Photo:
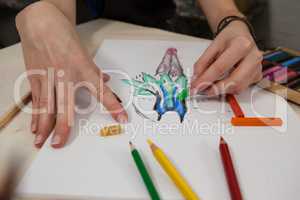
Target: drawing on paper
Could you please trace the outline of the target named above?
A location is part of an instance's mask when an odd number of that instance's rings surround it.
[[[187,78],[179,61],[177,54],[177,49],[173,48],[168,48],[163,58],[156,71],[154,76],[146,73],[142,73],[139,78],[129,80],[127,79],[123,79],[123,82],[129,85],[134,87],[134,97],[143,96],[155,96],[155,103],[153,109],[158,115],[157,120],[159,121],[166,112],[173,111],[177,113],[182,123],[187,112],[186,100],[188,96],[188,83]],[[138,109],[138,108],[133,101],[133,106],[137,114],[138,114],[144,118],[150,119],[148,116]]]

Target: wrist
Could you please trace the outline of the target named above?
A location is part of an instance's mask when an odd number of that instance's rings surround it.
[[[37,2],[32,4],[31,4],[26,7],[23,9],[16,15],[15,20],[16,27],[20,35],[21,27],[26,27],[37,19],[41,12],[42,14],[44,10],[47,9],[48,5],[43,2]]]
[[[230,9],[226,10],[226,9],[219,12],[216,13],[220,13],[211,21],[211,27],[213,32],[215,33],[217,30],[217,28],[222,19],[223,19],[228,16],[232,16],[245,17],[240,11],[237,10],[239,9]]]
[[[219,22],[217,29],[215,33],[215,38],[220,33],[226,28],[231,25],[235,25],[233,26],[238,28],[237,29],[241,31],[242,34],[244,29],[246,31],[255,42],[256,40],[256,36],[253,27],[250,23],[246,18],[247,17],[241,17],[234,15],[232,16],[228,16],[222,19],[221,22]],[[235,23],[235,22],[239,22],[240,23]],[[243,29],[240,29],[241,28]]]
[[[61,24],[67,21],[65,16],[53,5],[50,3],[42,1],[38,2],[30,5],[25,8],[17,15],[15,19],[16,23],[16,27],[22,39],[22,36],[30,37],[33,41],[38,40],[43,40],[48,34],[51,29],[51,27],[55,27],[55,25]]]
[[[18,21],[23,20],[21,21],[26,20],[28,19],[33,20],[38,17],[40,17],[37,15],[43,15],[44,12],[48,13],[50,7],[50,10],[53,9],[53,6],[49,3],[41,1],[39,1],[34,3],[33,3],[27,6],[16,15],[16,24],[18,24]],[[29,19],[31,18],[29,17],[34,17],[34,18]],[[35,15],[35,18],[34,16],[31,15]]]

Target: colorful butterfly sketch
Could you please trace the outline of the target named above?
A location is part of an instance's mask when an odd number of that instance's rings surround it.
[[[153,109],[157,112],[158,116],[157,120],[159,121],[165,113],[171,111],[175,111],[178,115],[180,117],[180,121],[183,122],[185,115],[187,111],[186,102],[188,95],[188,83],[187,78],[184,73],[181,65],[177,56],[177,49],[173,48],[168,48],[161,62],[158,67],[154,76],[146,73],[141,73],[141,80],[135,79],[128,80],[124,78],[123,82],[129,85],[134,87],[134,96],[155,96],[155,103]],[[137,113],[145,118],[149,118],[147,116],[137,109],[138,108],[134,105],[135,109]]]

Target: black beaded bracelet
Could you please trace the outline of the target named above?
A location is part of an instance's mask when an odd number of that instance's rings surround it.
[[[250,23],[245,17],[235,16],[228,16],[224,18],[220,21],[220,22],[217,27],[217,30],[215,34],[214,33],[215,37],[227,27],[231,22],[236,21],[240,21],[244,23],[245,23],[249,30],[255,42],[256,41],[257,41],[253,26]]]

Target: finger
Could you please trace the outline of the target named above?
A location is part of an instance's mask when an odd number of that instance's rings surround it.
[[[258,50],[253,50],[239,65],[231,74],[229,77],[223,80],[219,81],[206,91],[206,95],[213,96],[227,93],[236,94],[237,94],[244,90],[251,84],[255,82],[259,79],[260,80],[262,76],[261,72],[262,66],[261,67],[262,56],[261,52],[257,51]]]
[[[120,123],[127,123],[128,121],[128,116],[125,110],[114,94],[109,87],[104,84],[102,88],[99,91],[98,89],[98,93],[100,93],[100,99],[97,99],[100,101],[115,120]]]
[[[32,133],[36,134],[38,127],[38,109],[39,105],[40,91],[40,83],[38,79],[34,78],[30,78],[29,80],[30,82],[32,98],[32,112],[31,129]]]
[[[263,76],[262,71],[262,65],[261,62],[258,66],[258,70],[256,74],[255,75],[253,81],[254,79],[253,83],[257,83],[262,80]]]
[[[73,122],[74,112],[74,96],[75,92],[70,88],[68,87],[67,82],[63,81],[59,81],[56,87],[56,102],[57,112],[55,130],[52,139],[51,143],[52,147],[56,148],[60,148],[64,146],[66,143],[69,137],[70,131],[74,121]]]
[[[193,78],[191,79],[196,79],[196,77],[201,75],[215,60],[215,59],[219,53],[220,52],[222,52],[223,48],[224,45],[220,42],[216,40],[217,41],[213,41],[211,44],[200,57],[196,62],[194,65]]]
[[[120,123],[127,123],[128,121],[128,116],[125,110],[121,104],[108,86],[106,86],[103,82],[99,81],[101,83],[96,83],[96,89],[91,91],[91,92],[98,100],[98,101],[102,103],[103,105],[111,115],[113,119],[114,119]]]
[[[53,129],[55,120],[54,119],[55,102],[54,95],[54,84],[50,82],[52,81],[47,81],[47,79],[43,79],[42,81],[41,79],[41,88],[39,102],[39,109],[41,109],[41,113],[39,115],[38,125],[38,129],[37,134],[35,140],[35,147],[40,148],[44,143],[50,134]]]
[[[100,69],[95,66],[93,69],[98,69],[96,70],[91,73],[84,75],[84,80],[88,80],[92,83],[93,87],[94,88],[88,87],[88,88],[93,96],[100,102],[101,102],[114,119],[120,123],[124,123],[128,122],[128,116],[125,110],[114,94],[109,87],[105,85],[104,80],[105,73],[102,73]],[[93,63],[90,64],[94,65]]]
[[[248,54],[251,49],[252,43],[246,40],[244,41],[243,42],[244,38],[239,38],[234,40],[230,46],[224,52],[203,74],[203,75],[199,77],[195,80],[194,81],[191,86],[193,94],[194,92],[195,94],[198,90],[202,91],[206,89],[207,87],[206,85],[200,84],[203,82],[207,82],[212,84],[217,80],[236,64],[243,58]]]

